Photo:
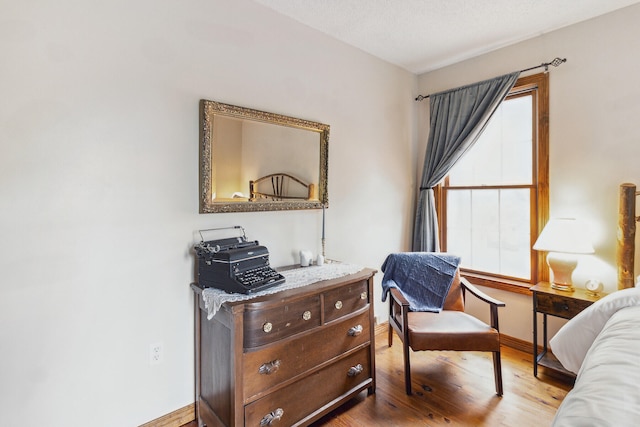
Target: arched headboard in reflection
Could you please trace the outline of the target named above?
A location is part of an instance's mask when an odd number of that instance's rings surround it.
[[[277,201],[290,200],[306,200],[311,201],[316,199],[314,184],[308,184],[293,176],[285,173],[275,173],[260,178],[256,180],[251,180],[249,184],[250,192],[249,200],[253,202],[262,199]]]

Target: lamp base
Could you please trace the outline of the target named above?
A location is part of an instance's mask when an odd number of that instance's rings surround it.
[[[549,252],[547,256],[547,262],[553,274],[553,278],[551,286],[553,289],[570,292],[574,291],[572,280],[572,274],[577,265],[577,258],[572,254],[565,253]]]
[[[557,284],[552,282],[551,284],[551,288],[554,289],[561,291],[569,292],[573,292],[575,290],[573,286],[570,284]]]

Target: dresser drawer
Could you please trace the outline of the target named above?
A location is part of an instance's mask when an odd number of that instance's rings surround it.
[[[361,281],[324,293],[324,306],[325,322],[330,322],[364,307],[369,303],[368,286],[366,281]]]
[[[366,347],[361,350],[327,367],[265,397],[245,406],[245,427],[258,427],[262,425],[285,426],[293,426],[297,422],[345,393],[362,384],[371,378],[370,365],[370,349]],[[280,418],[269,423],[269,418]]]
[[[244,314],[244,348],[252,348],[261,346],[314,328],[321,324],[320,313],[320,297],[317,295],[312,297],[286,304],[278,305],[272,308],[264,309],[254,309],[249,305]]]
[[[574,298],[557,295],[542,293],[536,293],[537,311],[564,318],[570,319],[592,304],[592,302]]]
[[[316,332],[269,346],[261,350],[248,352],[243,355],[244,376],[243,378],[245,403],[255,399],[255,396],[282,382],[312,369],[326,361],[335,358],[347,351],[369,342],[371,330],[369,320],[369,312],[365,311],[358,315],[320,329]]]

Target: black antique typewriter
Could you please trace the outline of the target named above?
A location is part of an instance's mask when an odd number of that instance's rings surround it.
[[[269,253],[266,247],[259,245],[258,241],[248,241],[241,225],[227,228],[200,230],[201,242],[195,245],[198,264],[198,285],[203,288],[212,287],[220,289],[230,293],[254,293],[285,282],[285,278],[269,266]],[[228,229],[242,230],[242,236],[208,241],[203,240],[202,232]]]

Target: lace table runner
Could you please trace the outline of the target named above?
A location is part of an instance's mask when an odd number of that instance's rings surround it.
[[[222,290],[215,288],[205,288],[202,292],[202,297],[204,301],[208,319],[212,319],[220,308],[225,302],[233,302],[246,300],[287,290],[309,285],[324,280],[329,280],[356,273],[362,270],[363,267],[350,264],[332,263],[319,266],[302,267],[290,270],[280,272],[286,279],[284,283],[253,294],[228,293]]]

